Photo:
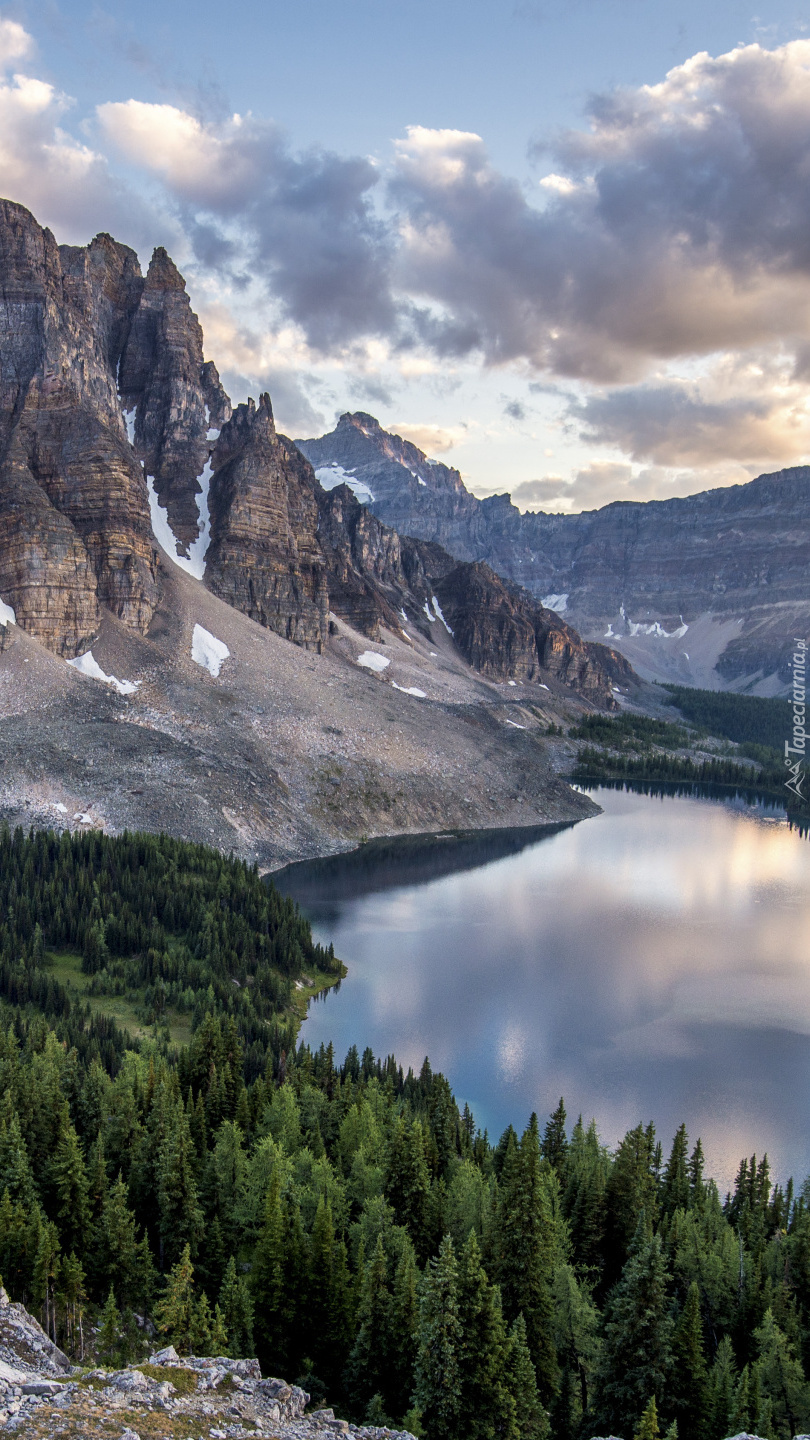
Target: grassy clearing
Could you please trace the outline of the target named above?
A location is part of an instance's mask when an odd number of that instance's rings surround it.
[[[90,993],[93,977],[82,971],[82,957],[76,952],[62,951],[46,953],[46,967],[65,988],[83,1002],[88,1004],[93,1012],[113,1019],[135,1039],[148,1038],[152,1033],[152,1027],[144,1024],[138,1014],[143,1002],[143,996],[136,991],[125,995],[99,995]],[[163,1021],[168,1025],[171,1042],[178,1045],[189,1044],[192,1034],[190,1016],[167,1011]]]
[[[312,967],[308,968],[306,974],[300,977],[302,988],[293,990],[292,1003],[292,1009],[299,1023],[306,1018],[309,1002],[317,995],[339,983],[340,979],[348,973],[345,964],[342,968],[342,977],[337,977],[333,974],[327,974]]]

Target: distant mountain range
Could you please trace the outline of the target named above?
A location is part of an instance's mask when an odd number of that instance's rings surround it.
[[[581,514],[520,513],[506,494],[479,500],[468,492],[458,471],[429,458],[413,444],[383,430],[374,417],[361,412],[342,416],[334,431],[319,438],[296,441],[325,487],[348,482],[360,501],[399,533],[439,544],[459,560],[484,562],[564,617],[586,637],[619,649],[646,678],[774,694],[787,690],[794,636],[807,636],[810,624],[810,467],[796,467],[735,486],[668,501],[618,502]]]

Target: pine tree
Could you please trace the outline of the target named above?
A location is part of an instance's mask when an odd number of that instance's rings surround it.
[[[588,1277],[592,1284],[600,1277],[603,1261],[603,1244],[605,1225],[606,1192],[609,1167],[607,1152],[600,1143],[594,1121],[585,1132],[580,1116],[573,1130],[566,1159],[565,1182],[562,1199],[563,1214],[567,1219],[575,1266],[578,1274]]]
[[[178,1261],[169,1275],[165,1291],[155,1308],[155,1317],[159,1331],[167,1337],[167,1342],[174,1345],[180,1352],[191,1353],[191,1339],[194,1308],[193,1283],[193,1267],[190,1255],[190,1246],[186,1244]]]
[[[192,1304],[188,1338],[188,1349],[194,1356],[207,1356],[213,1353],[211,1344],[212,1336],[212,1317],[210,1305],[204,1290]]]
[[[771,1424],[777,1440],[788,1440],[796,1434],[805,1432],[810,1421],[810,1391],[800,1362],[794,1355],[787,1339],[775,1321],[769,1308],[754,1336],[759,1351],[756,1368],[760,1391],[762,1408],[769,1403]]]
[[[562,1182],[564,1176],[565,1161],[568,1149],[568,1142],[565,1129],[566,1121],[566,1112],[562,1096],[557,1107],[552,1114],[546,1124],[542,1146],[542,1153],[544,1157],[553,1167]]]
[[[167,1116],[167,1126],[157,1160],[157,1194],[161,1243],[164,1262],[173,1260],[186,1248],[195,1254],[202,1232],[202,1214],[199,1207],[195,1168],[195,1152],[183,1103],[179,1098]]]
[[[630,1429],[650,1399],[663,1400],[672,1364],[672,1323],[669,1315],[666,1290],[667,1276],[659,1237],[648,1238],[643,1218],[639,1223],[631,1255],[626,1264],[620,1280],[608,1296],[604,1312],[598,1407],[604,1422],[612,1428],[604,1433],[620,1434]]]
[[[234,1357],[251,1357],[255,1351],[253,1339],[253,1305],[245,1277],[238,1275],[233,1255],[228,1263],[219,1296],[218,1305],[226,1332],[229,1338],[230,1351]]]
[[[391,1402],[391,1384],[397,1357],[394,1345],[393,1302],[388,1284],[387,1265],[382,1236],[378,1236],[375,1249],[363,1276],[355,1340],[346,1366],[345,1385],[356,1414],[364,1415],[373,1396],[378,1395],[386,1408]],[[391,1414],[398,1413],[391,1403]]]
[[[536,1377],[528,1347],[525,1321],[521,1312],[514,1322],[509,1333],[506,1357],[505,1382],[514,1400],[515,1408],[515,1433],[519,1440],[548,1440],[550,1433],[549,1417],[541,1405],[537,1390]]]
[[[515,1432],[516,1410],[514,1398],[506,1383],[507,1355],[507,1340],[499,1289],[491,1285],[482,1264],[476,1235],[471,1234],[461,1254],[458,1270],[458,1318],[461,1331],[458,1352],[461,1387],[458,1430],[468,1440],[489,1440],[492,1435],[511,1435]]]
[[[254,1299],[259,1358],[266,1366],[272,1359],[281,1371],[281,1360],[286,1358],[286,1329],[284,1309],[285,1283],[284,1227],[278,1174],[274,1172],[265,1200],[263,1225],[254,1250],[250,1281]]]
[[[670,1155],[664,1174],[661,1190],[661,1210],[664,1215],[670,1216],[678,1209],[687,1209],[690,1201],[690,1187],[687,1156],[688,1152],[686,1127],[682,1124],[678,1129],[674,1138]]]
[[[551,1290],[554,1259],[554,1231],[548,1192],[542,1176],[537,1117],[533,1116],[519,1144],[510,1136],[503,1161],[493,1235],[494,1275],[501,1288],[505,1314],[510,1322],[523,1312],[527,1330],[527,1337],[541,1399],[548,1400],[556,1391],[560,1379],[553,1334],[553,1308]]]
[[[732,1344],[729,1336],[725,1335],[721,1338],[709,1376],[709,1391],[710,1401],[708,1415],[710,1433],[712,1437],[731,1435],[741,1432],[733,1430],[734,1408],[734,1398],[739,1379]]]
[[[385,1185],[385,1194],[394,1211],[397,1221],[407,1227],[418,1255],[424,1259],[429,1252],[432,1238],[430,1177],[425,1156],[424,1136],[421,1124],[418,1120],[410,1122],[399,1116],[393,1126]]]
[[[100,1328],[96,1343],[99,1358],[108,1368],[114,1368],[122,1359],[123,1340],[120,1314],[116,1305],[114,1292],[111,1287],[103,1309]]]
[[[634,1440],[659,1440],[660,1435],[656,1402],[653,1396],[649,1401],[640,1418],[634,1432]]]
[[[419,1350],[417,1360],[415,1401],[421,1411],[426,1430],[431,1440],[457,1440],[461,1400],[460,1348],[462,1339],[458,1307],[458,1269],[452,1241],[448,1235],[442,1242],[437,1258],[430,1260],[424,1278],[420,1309]]]
[[[675,1415],[681,1440],[711,1440],[709,1428],[710,1408],[710,1393],[705,1355],[698,1285],[693,1282],[689,1289],[686,1301],[675,1331],[672,1348],[673,1366],[667,1397],[669,1410]]]
[[[627,1133],[617,1149],[608,1179],[606,1191],[606,1217],[604,1251],[605,1261],[604,1283],[609,1286],[617,1280],[628,1256],[638,1224],[640,1213],[644,1213],[648,1227],[653,1227],[657,1217],[657,1183],[653,1168],[654,1138],[651,1130],[640,1125]]]
[[[70,1120],[68,1108],[65,1103],[60,1118],[58,1136],[55,1153],[51,1165],[51,1183],[56,1196],[58,1221],[61,1235],[66,1245],[82,1254],[86,1246],[89,1220],[88,1185],[86,1169],[77,1133]]]
[[[64,1308],[66,1347],[69,1351],[77,1355],[80,1362],[84,1357],[84,1336],[83,1321],[87,1297],[85,1289],[85,1277],[83,1269],[75,1254],[71,1252],[62,1262],[59,1280],[59,1298]]]
[[[414,1251],[410,1245],[405,1245],[395,1271],[393,1290],[392,1323],[393,1354],[391,1368],[391,1404],[393,1414],[398,1417],[404,1415],[409,1406],[414,1389],[419,1327],[418,1271]]]

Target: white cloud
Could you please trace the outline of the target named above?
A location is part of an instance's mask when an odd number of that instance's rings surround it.
[[[18,22],[7,18],[0,18],[0,69],[6,71],[17,61],[29,58],[33,54],[34,48],[33,39]]]

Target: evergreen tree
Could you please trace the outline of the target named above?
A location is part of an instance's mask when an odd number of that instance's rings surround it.
[[[731,1435],[742,1432],[733,1430],[735,1394],[739,1380],[733,1349],[730,1337],[726,1335],[721,1338],[709,1376],[709,1388],[710,1402],[708,1414],[708,1430],[712,1437]]]
[[[400,1397],[392,1394],[392,1383],[397,1360],[394,1332],[394,1306],[388,1283],[386,1259],[382,1236],[378,1236],[375,1250],[365,1269],[357,1318],[357,1331],[346,1368],[345,1379],[346,1389],[355,1413],[364,1416],[373,1397],[378,1396],[383,1406],[393,1415],[398,1414],[397,1405]]]
[[[157,1159],[157,1191],[162,1259],[164,1263],[176,1258],[185,1248],[195,1254],[202,1232],[202,1214],[199,1206],[195,1169],[195,1154],[187,1117],[182,1101],[178,1099],[168,1114],[166,1130]]]
[[[544,1157],[552,1166],[562,1181],[564,1175],[565,1163],[568,1150],[568,1142],[566,1134],[566,1112],[562,1096],[557,1107],[550,1117],[546,1124],[542,1146],[542,1153]]]
[[[664,1215],[670,1216],[678,1209],[687,1209],[690,1202],[690,1185],[687,1155],[688,1155],[686,1126],[682,1124],[678,1129],[674,1138],[670,1155],[664,1174],[661,1190],[661,1210]],[[681,1440],[685,1439],[681,1431]]]
[[[67,1246],[84,1254],[89,1221],[88,1183],[86,1169],[77,1133],[70,1120],[67,1104],[63,1105],[60,1119],[58,1137],[54,1156],[52,1161],[50,1178],[56,1198],[56,1213],[61,1236]]]
[[[666,1293],[667,1277],[659,1236],[648,1238],[643,1219],[639,1224],[631,1255],[626,1264],[620,1280],[609,1295],[605,1306],[598,1406],[603,1421],[611,1428],[604,1433],[622,1434],[631,1428],[650,1399],[663,1400],[672,1366],[672,1327]]]
[[[121,1318],[116,1304],[114,1292],[110,1289],[102,1312],[100,1329],[97,1337],[96,1346],[100,1361],[109,1368],[114,1368],[124,1360]]]
[[[537,1389],[536,1376],[528,1347],[525,1321],[523,1315],[519,1314],[509,1332],[506,1355],[505,1383],[514,1400],[515,1412],[515,1433],[519,1440],[548,1440],[550,1433],[549,1417],[541,1405]]]
[[[255,1352],[253,1337],[253,1305],[245,1277],[238,1275],[233,1255],[229,1261],[219,1296],[218,1305],[229,1343],[230,1353],[236,1357],[251,1357]]]
[[[426,1431],[431,1440],[457,1440],[462,1398],[462,1377],[460,1368],[461,1328],[459,1317],[458,1269],[452,1241],[448,1235],[442,1242],[437,1258],[430,1260],[425,1274],[420,1305],[419,1349],[417,1359],[415,1400],[421,1412]]]
[[[757,1371],[762,1411],[767,1403],[771,1409],[769,1417],[776,1440],[791,1440],[792,1436],[806,1431],[810,1420],[810,1391],[800,1362],[794,1355],[787,1339],[775,1321],[769,1308],[754,1337],[758,1350]]]
[[[468,1440],[489,1440],[494,1435],[514,1436],[516,1423],[515,1400],[507,1384],[507,1340],[499,1290],[490,1284],[481,1262],[480,1252],[475,1235],[471,1234],[462,1252],[458,1269],[458,1319],[460,1331],[458,1358],[461,1383],[458,1430]]]
[[[210,1305],[204,1290],[197,1299],[192,1302],[188,1336],[188,1349],[194,1356],[207,1356],[213,1353],[212,1344],[212,1317]]]
[[[668,1392],[668,1410],[676,1416],[680,1440],[711,1440],[709,1427],[710,1413],[710,1392],[705,1355],[699,1294],[697,1284],[693,1282],[689,1289],[686,1301],[675,1331],[672,1348],[673,1366]]]
[[[182,1353],[193,1353],[191,1349],[192,1324],[194,1316],[193,1269],[190,1254],[190,1246],[186,1244],[179,1259],[168,1277],[165,1291],[155,1308],[155,1317],[159,1331],[167,1337],[167,1342],[175,1346]]]
[[[537,1116],[533,1116],[519,1144],[510,1136],[503,1161],[493,1235],[494,1273],[501,1288],[505,1314],[511,1322],[522,1312],[527,1328],[527,1338],[541,1397],[545,1401],[555,1393],[559,1382],[559,1370],[554,1345],[551,1285],[553,1273],[555,1239],[548,1191],[542,1175]]]
[[[660,1434],[656,1401],[653,1396],[645,1408],[634,1431],[634,1440],[659,1440]]]

